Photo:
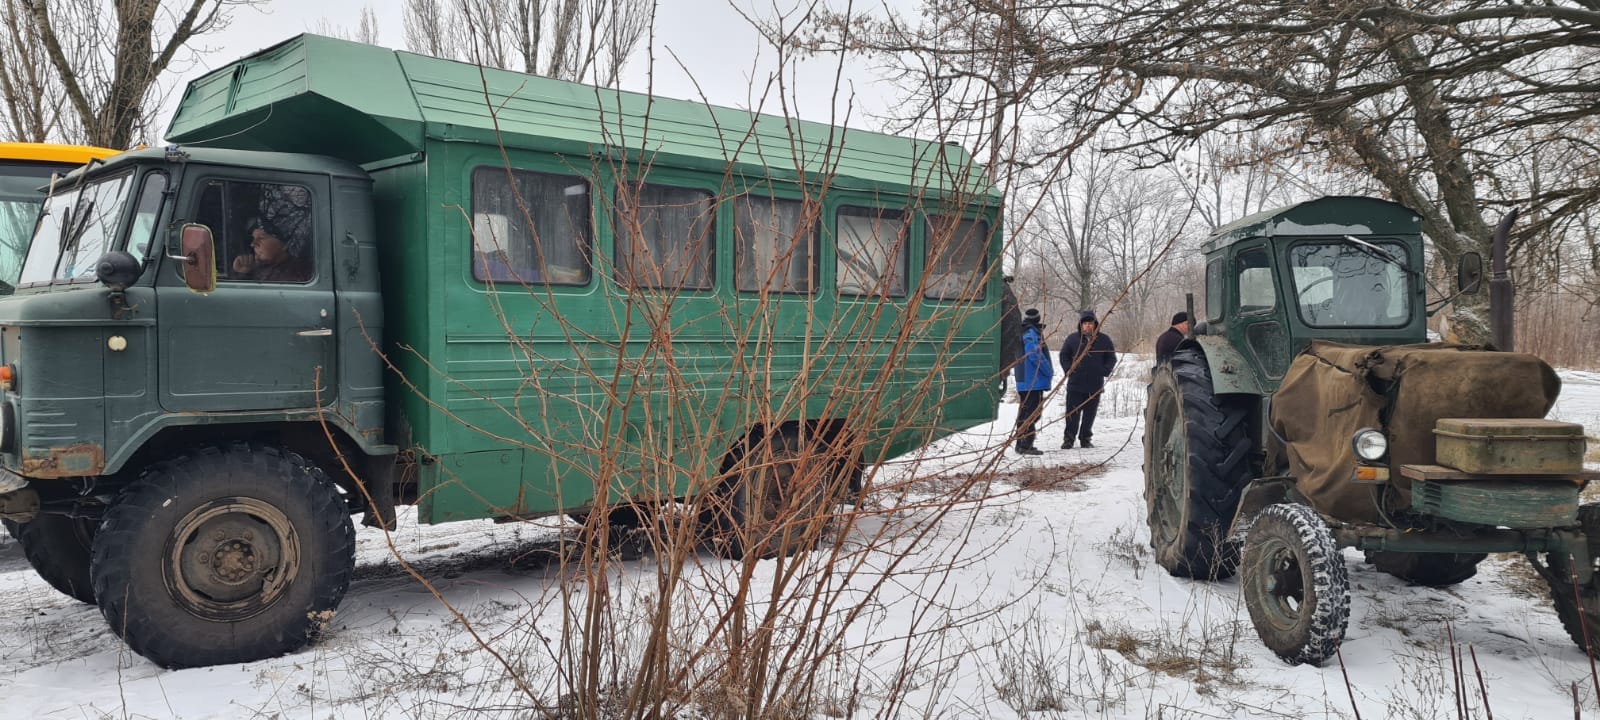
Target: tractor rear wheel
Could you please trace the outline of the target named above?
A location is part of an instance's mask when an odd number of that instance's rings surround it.
[[[1214,394],[1210,371],[1199,347],[1182,348],[1155,371],[1146,417],[1144,471],[1148,521],[1156,561],[1173,576],[1203,579],[1223,579],[1233,574],[1237,560],[1237,546],[1226,537],[1250,472],[1251,442],[1248,435],[1249,400]]]

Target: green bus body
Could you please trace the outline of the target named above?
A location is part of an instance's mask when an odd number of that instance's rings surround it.
[[[129,478],[177,447],[242,440],[275,442],[305,455],[334,475],[347,463],[380,503],[417,501],[423,522],[541,515],[589,507],[604,482],[612,497],[693,495],[743,437],[784,422],[866,438],[862,460],[871,463],[994,419],[999,395],[1000,195],[961,148],[510,73],[304,34],[193,81],[168,131],[175,148],[127,152],[87,172],[90,181],[128,172],[134,197],[163,197],[152,238],[119,243],[143,262],[137,279],[120,292],[87,278],[51,277],[0,301],[0,361],[16,367],[17,384],[7,393],[3,467],[50,497],[49,479]],[[518,222],[475,210],[474,185],[563,177],[568,199],[586,197],[587,246],[587,267],[543,266],[557,284],[486,283],[474,270],[475,222]],[[617,197],[638,182],[707,191],[715,197],[710,287],[646,292],[618,282]],[[293,285],[221,281],[213,293],[194,293],[182,277],[179,230],[211,211],[220,274],[239,251],[246,185],[309,201],[311,280]],[[804,198],[817,214],[807,293],[740,292],[735,244],[741,197]],[[835,238],[840,208],[903,212],[908,228],[902,296],[841,294]],[[983,242],[975,295],[945,300],[924,294],[937,228],[958,218]],[[124,237],[141,234],[153,219],[129,213],[110,221]]]

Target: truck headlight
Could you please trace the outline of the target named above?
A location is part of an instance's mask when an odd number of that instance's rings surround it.
[[[1384,457],[1388,449],[1387,438],[1380,430],[1369,428],[1357,430],[1352,439],[1352,446],[1355,453],[1359,458],[1369,461],[1377,461]]]

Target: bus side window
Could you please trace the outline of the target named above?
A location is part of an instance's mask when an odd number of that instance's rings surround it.
[[[836,215],[836,271],[839,295],[905,297],[906,289],[909,227],[904,211],[841,206]]]
[[[980,299],[984,298],[985,252],[989,234],[987,222],[981,220],[959,219],[942,216],[929,216],[927,226],[927,251],[925,268],[927,272],[926,297],[930,299],[956,300],[961,299]]]
[[[616,280],[624,289],[649,288],[711,289],[714,278],[714,223],[716,204],[713,194],[704,190],[644,183],[625,183],[618,186],[616,209]]]

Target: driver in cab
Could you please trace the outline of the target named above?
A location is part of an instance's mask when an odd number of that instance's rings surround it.
[[[312,277],[312,266],[308,260],[299,256],[306,244],[303,238],[291,237],[285,241],[284,235],[271,220],[261,218],[252,220],[248,225],[251,241],[252,253],[239,255],[232,262],[233,279],[250,280],[261,282],[305,282]]]

